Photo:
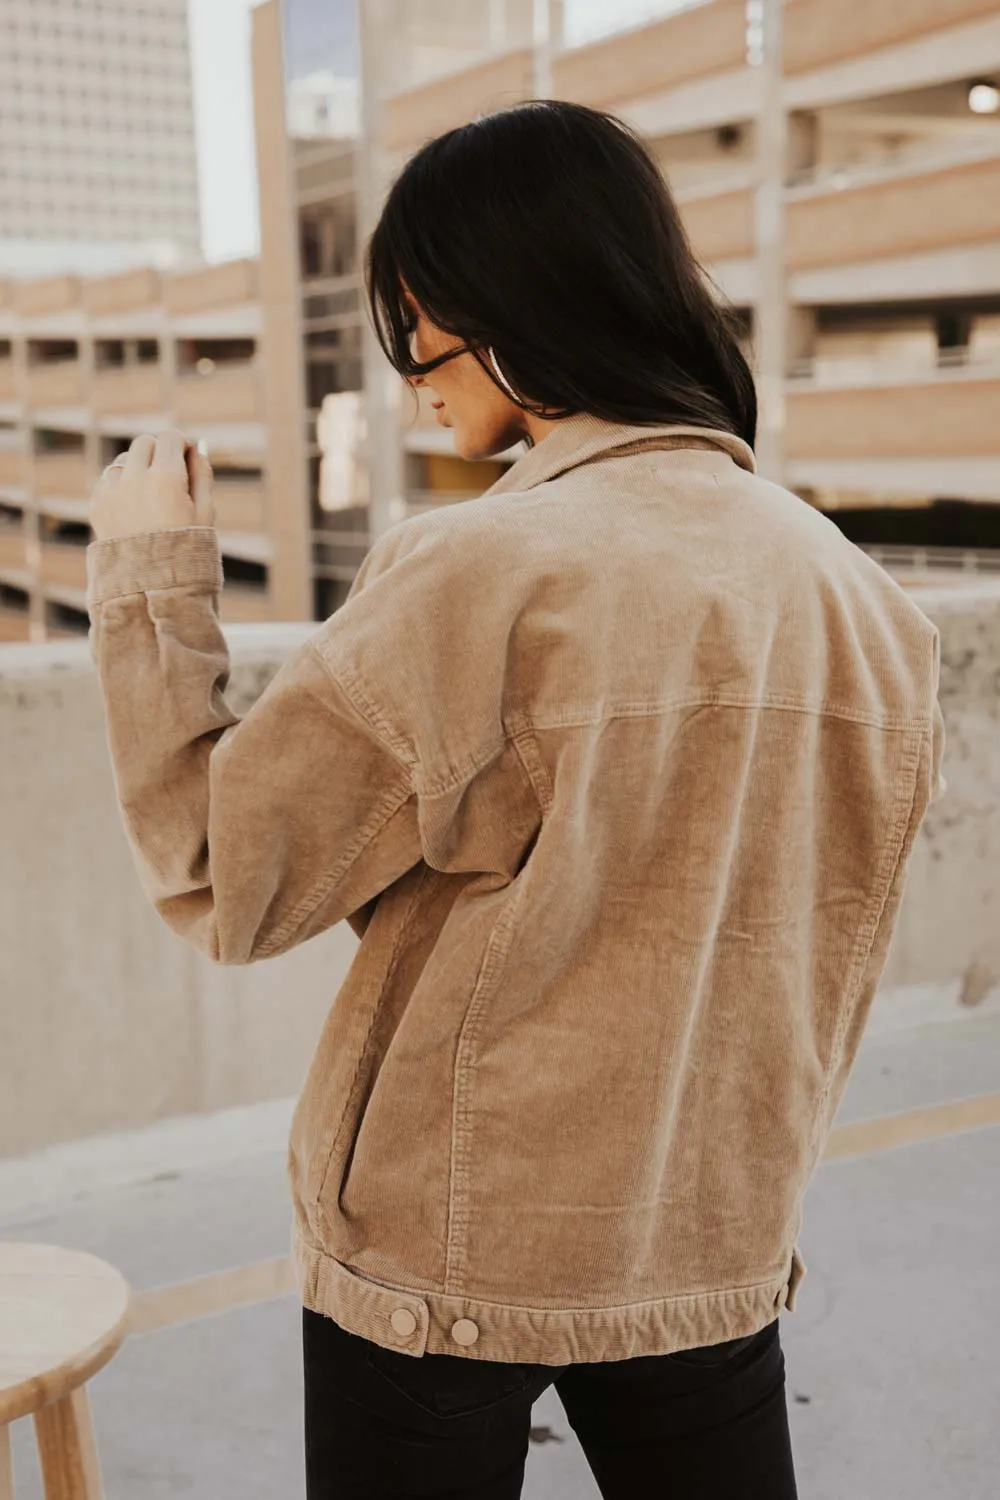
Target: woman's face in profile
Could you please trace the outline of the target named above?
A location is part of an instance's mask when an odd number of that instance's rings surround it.
[[[416,387],[426,386],[432,393],[436,422],[454,430],[456,454],[467,459],[484,458],[503,451],[520,440],[527,431],[520,408],[500,391],[471,352],[465,352],[439,366],[427,375],[411,377],[410,383]],[[411,339],[411,350],[415,359],[423,363],[460,346],[460,341],[434,324],[421,310],[411,294],[407,293],[407,302],[416,322]]]

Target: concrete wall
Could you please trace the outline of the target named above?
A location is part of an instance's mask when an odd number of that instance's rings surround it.
[[[357,941],[346,922],[286,955],[244,968],[218,968],[173,935],[141,895],[117,807],[105,741],[103,708],[85,640],[0,648],[0,1157],[50,1143],[177,1115],[292,1094],[300,1087],[318,1029],[356,949]],[[291,649],[315,629],[314,624],[228,627],[233,663],[229,702],[244,713]]]
[[[940,628],[942,649],[940,699],[947,733],[943,767],[947,790],[929,810],[909,867],[907,886],[883,980],[883,988],[957,982],[962,1003],[977,1005],[1000,981],[1000,581],[985,581],[960,588],[921,589],[914,595],[923,610]]]
[[[0,647],[0,1156],[20,1153],[45,1144],[178,1115],[293,1094],[299,1089],[319,1027],[358,945],[346,922],[288,954],[244,968],[217,968],[176,938],[149,907],[138,886],[114,797],[104,735],[103,709],[85,641]],[[1000,733],[1000,585],[921,594],[921,604],[942,628],[942,702],[949,738],[945,756],[946,794],[931,808],[910,868],[909,883],[886,974],[887,987],[964,980],[966,1002],[974,1003],[1000,974]],[[233,666],[229,697],[237,712],[245,712],[287,654],[316,627],[266,624],[228,627]]]

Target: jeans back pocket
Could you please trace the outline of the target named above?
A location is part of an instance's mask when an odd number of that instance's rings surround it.
[[[369,1341],[367,1352],[368,1365],[424,1412],[441,1418],[453,1418],[482,1412],[506,1400],[525,1395],[536,1381],[541,1367],[531,1364],[479,1360],[447,1354],[425,1354],[418,1357],[400,1353]]]
[[[761,1339],[766,1329],[750,1335],[719,1343],[671,1352],[666,1358],[678,1363],[694,1365],[703,1368],[712,1368],[725,1365],[753,1343]]]

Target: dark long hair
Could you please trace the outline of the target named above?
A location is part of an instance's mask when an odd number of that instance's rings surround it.
[[[714,297],[688,243],[678,212],[657,163],[634,129],[610,114],[565,101],[535,100],[475,120],[426,143],[405,165],[389,194],[365,255],[366,286],[374,324],[385,354],[403,377],[428,374],[453,353],[419,364],[410,354],[413,317],[402,282],[429,318],[473,353],[501,390],[485,352],[492,346],[501,369],[526,409],[551,418],[584,411],[620,423],[690,425],[732,431],[753,446],[757,411],[753,379],[737,340],[734,313]]]

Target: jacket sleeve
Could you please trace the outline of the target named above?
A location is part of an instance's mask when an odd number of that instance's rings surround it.
[[[286,661],[242,720],[225,702],[230,659],[216,609],[223,578],[216,534],[212,528],[189,527],[92,542],[87,551],[90,648],[103,694],[113,775],[124,824],[144,891],[170,928],[219,964],[244,964],[283,952],[345,918],[360,936],[370,920],[378,895],[421,859],[421,839],[411,765],[399,757],[309,639]]]

